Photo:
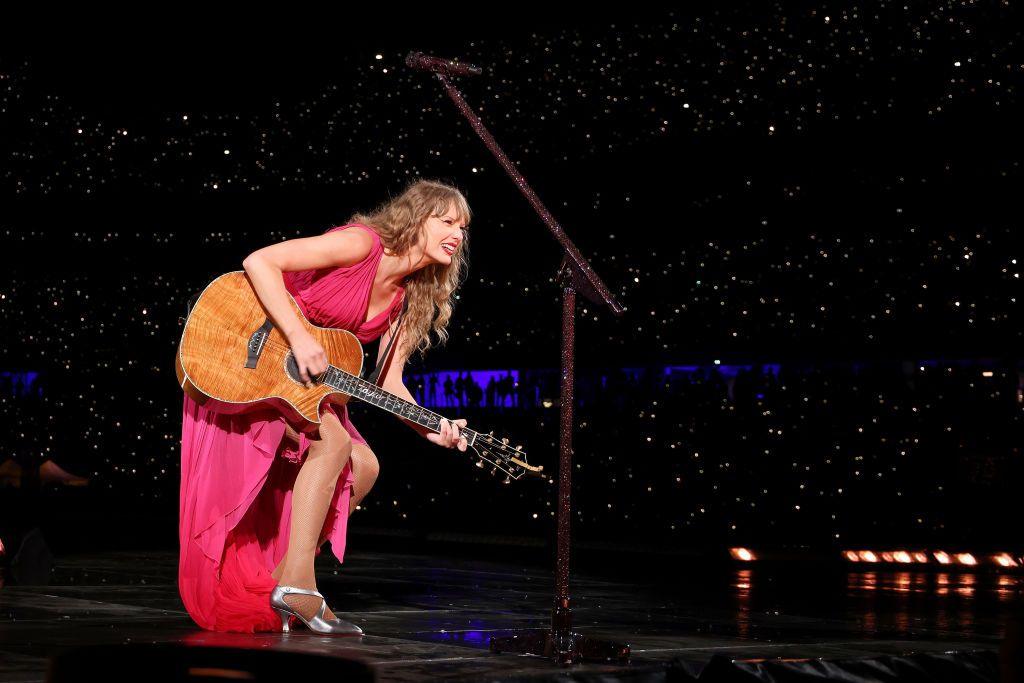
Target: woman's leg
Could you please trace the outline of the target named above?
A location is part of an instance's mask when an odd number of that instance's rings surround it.
[[[349,509],[349,515],[351,515],[373,486],[379,474],[379,461],[369,446],[353,441],[351,458],[354,481],[352,494],[350,498]],[[322,546],[328,539],[327,534],[329,530],[324,527],[317,545]]]
[[[333,413],[324,412],[318,436],[310,438],[310,445],[305,459],[296,478],[291,497],[291,516],[288,548],[281,562],[272,574],[279,584],[316,590],[314,564],[315,552],[323,525],[341,472],[351,456],[353,444],[350,437]],[[312,617],[319,608],[321,600],[315,596],[289,595],[285,600],[307,618]],[[329,619],[335,616],[328,610],[324,616]]]
[[[379,473],[379,462],[372,450],[366,444],[353,443],[351,456],[354,481],[352,494],[350,499],[349,510],[350,515],[365,497],[373,486]]]

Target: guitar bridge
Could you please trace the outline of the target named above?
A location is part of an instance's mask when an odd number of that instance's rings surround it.
[[[268,339],[273,326],[272,322],[268,317],[262,325],[251,334],[247,347],[247,359],[244,367],[248,369],[256,369],[258,361]]]

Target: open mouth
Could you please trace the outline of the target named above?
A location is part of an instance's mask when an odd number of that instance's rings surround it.
[[[455,244],[449,243],[443,243],[441,246],[442,250],[448,255],[452,255],[457,248]]]

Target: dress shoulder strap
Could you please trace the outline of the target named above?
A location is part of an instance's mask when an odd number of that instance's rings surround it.
[[[358,227],[367,232],[371,235],[372,241],[370,250],[368,254],[363,260],[347,268],[362,268],[367,267],[371,263],[375,265],[377,259],[383,252],[383,245],[379,235],[372,228],[361,223],[349,223],[328,229],[324,234],[336,231],[348,229],[354,226]]]

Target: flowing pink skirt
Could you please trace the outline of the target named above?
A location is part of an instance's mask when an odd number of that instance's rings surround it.
[[[269,595],[277,583],[270,575],[287,551],[291,513],[291,491],[310,442],[302,433],[298,450],[279,450],[285,431],[285,420],[270,412],[230,415],[218,414],[201,407],[186,395],[183,406],[179,516],[179,592],[189,614],[200,627],[216,631],[254,632],[280,629],[280,620],[269,604]],[[350,458],[341,473],[320,535],[330,540],[333,553],[340,563],[343,559],[353,478]],[[346,406],[330,406],[356,443],[366,443],[349,419]]]

